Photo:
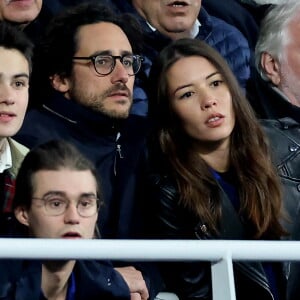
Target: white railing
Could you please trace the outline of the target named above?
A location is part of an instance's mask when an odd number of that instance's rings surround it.
[[[98,259],[150,261],[155,261],[200,260],[212,262],[212,274],[213,300],[236,300],[234,284],[232,261],[237,260],[266,261],[300,261],[300,242],[292,241],[231,241],[217,240],[213,241],[185,240],[73,240],[51,239],[12,239],[6,238],[0,240],[0,259],[16,258],[21,259]]]

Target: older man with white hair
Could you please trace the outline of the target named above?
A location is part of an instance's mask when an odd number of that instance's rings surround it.
[[[259,36],[255,51],[255,63],[257,71],[257,76],[248,89],[248,96],[259,116],[263,118],[273,118],[291,117],[300,123],[300,90],[299,86],[300,76],[300,60],[299,56],[300,38],[299,34],[300,24],[300,2],[297,0],[290,0],[283,4],[275,6],[271,9],[265,17],[262,22]]]

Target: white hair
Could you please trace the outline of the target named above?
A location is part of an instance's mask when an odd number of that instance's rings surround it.
[[[279,62],[283,61],[285,54],[285,47],[289,42],[291,38],[288,25],[289,25],[291,21],[298,17],[300,18],[300,0],[288,0],[283,4],[272,7],[262,21],[259,35],[255,50],[255,64],[256,68],[264,80],[269,81],[261,64],[261,55],[266,52]]]

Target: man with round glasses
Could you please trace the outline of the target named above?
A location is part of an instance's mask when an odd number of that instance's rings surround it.
[[[88,160],[72,145],[61,140],[54,140],[39,146],[30,151],[23,161],[17,178],[16,193],[14,204],[15,220],[18,234],[22,237],[65,239],[94,239],[97,234],[97,226],[98,204],[101,198],[101,190],[94,165]],[[19,299],[30,300],[53,299],[82,300],[89,299],[130,300],[130,295],[128,286],[122,277],[112,266],[108,261],[76,260],[50,260],[41,261],[5,260],[0,260],[0,293],[2,299]]]
[[[85,3],[72,7],[53,19],[47,28],[47,32],[36,52],[36,58],[32,78],[32,99],[37,102],[38,107],[31,109],[27,114],[19,135],[15,138],[30,148],[54,138],[64,139],[72,143],[96,165],[103,189],[104,207],[99,211],[98,224],[102,238],[130,239],[143,237],[143,187],[146,168],[145,138],[148,128],[147,120],[141,117],[128,115],[132,104],[132,98],[135,75],[142,66],[142,59],[136,46],[140,44],[137,39],[138,28],[134,20],[127,16],[116,15],[103,5],[95,3]],[[150,264],[146,271],[141,265],[131,268],[128,264],[118,270],[128,283],[134,299],[152,299],[159,292],[161,281]],[[150,283],[150,278],[155,280]]]
[[[52,191],[54,192],[48,192],[40,198],[36,197],[32,197],[32,200],[38,202],[40,201],[41,205],[44,209],[45,214],[51,216],[59,216],[64,214],[68,210],[72,203],[64,192]],[[84,193],[79,196],[78,200],[75,204],[78,215],[82,217],[90,217],[94,215],[98,212],[99,204],[99,200],[96,195],[97,194],[91,193]]]
[[[100,54],[96,54],[96,55],[88,57],[73,57],[73,59],[82,60],[88,60],[92,61],[93,64],[96,72],[100,75],[104,76],[108,75],[113,72],[114,68],[115,68],[117,59],[119,59],[122,64],[127,71],[128,75],[131,76],[137,74],[140,69],[143,58],[142,57],[138,55],[126,54],[122,56],[104,55]]]

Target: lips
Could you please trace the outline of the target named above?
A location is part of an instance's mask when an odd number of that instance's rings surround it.
[[[3,111],[4,112],[0,112],[0,117],[14,117],[17,115],[11,112],[7,112]]]
[[[6,5],[13,4],[19,5],[22,6],[27,6],[32,4],[34,2],[31,0],[6,0],[5,3]]]
[[[30,2],[33,0],[6,0],[5,3],[7,4],[15,2]]]
[[[119,83],[114,86],[113,86],[106,91],[103,96],[106,98],[107,97],[113,97],[130,98],[132,97],[131,92],[126,85]]]
[[[207,123],[210,123],[215,122],[221,119],[220,117],[211,117],[213,118],[208,119]]]
[[[170,2],[166,5],[173,7],[183,7],[189,5],[186,1],[173,1],[171,2]]]
[[[125,97],[129,97],[129,96],[128,92],[124,91],[114,91],[114,92],[109,94],[110,97],[117,96]]]
[[[3,111],[1,112],[0,113],[0,122],[3,123],[8,123],[14,119],[15,119],[16,116],[17,115],[11,112],[7,112]]]
[[[191,6],[192,5],[188,2],[190,1],[166,1],[166,7],[165,5],[166,12],[168,12],[170,16],[174,17],[175,16],[186,16]]]
[[[67,232],[63,234],[62,237],[63,238],[81,238],[81,235],[77,232]]]
[[[206,120],[205,123],[208,127],[213,128],[217,127],[222,125],[225,117],[224,115],[217,113],[213,113],[215,114],[211,114]]]

